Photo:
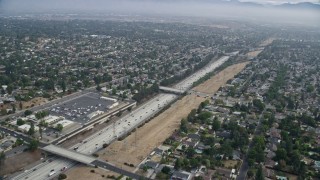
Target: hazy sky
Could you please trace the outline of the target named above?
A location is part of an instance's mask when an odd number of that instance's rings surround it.
[[[320,1],[318,0],[241,0],[239,1],[250,2],[256,2],[264,4],[268,3],[275,4],[290,3],[296,3],[305,2],[320,3]]]
[[[155,16],[188,16],[201,17],[218,18],[239,19],[243,19],[261,22],[265,21],[278,22],[292,22],[302,24],[320,25],[320,15],[319,10],[307,10],[301,9],[297,10],[281,9],[268,7],[264,8],[262,7],[240,6],[229,4],[221,4],[211,3],[212,0],[129,0],[0,0],[0,14],[27,13],[50,13],[55,12],[80,13],[100,13],[124,15],[141,15],[146,16],[150,15]],[[304,0],[240,0],[245,1],[265,2],[269,1],[284,2],[289,1],[292,3]],[[315,0],[307,0],[311,2]]]

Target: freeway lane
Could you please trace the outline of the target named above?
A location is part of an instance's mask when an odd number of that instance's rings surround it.
[[[128,133],[132,129],[138,126],[147,120],[151,118],[159,111],[178,98],[178,95],[168,94],[159,94],[150,100],[146,103],[139,107],[116,122],[116,124],[107,126],[107,127],[84,140],[84,141],[73,146],[71,149],[76,148],[78,152],[86,154],[91,154],[101,149],[103,144],[105,143],[109,144],[113,141],[119,137]],[[13,179],[28,179],[39,180],[48,179],[48,175],[51,169],[59,170],[64,167],[71,167],[75,165],[75,162],[58,157],[52,158],[52,162],[38,167],[35,171],[21,173]],[[229,57],[225,56],[205,67],[176,85],[176,87],[182,88],[188,90],[192,85],[196,81],[228,60]],[[58,176],[58,173],[54,174]]]

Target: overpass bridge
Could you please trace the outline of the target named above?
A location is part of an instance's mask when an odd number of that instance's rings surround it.
[[[173,88],[163,86],[159,86],[159,89],[164,92],[171,93],[179,95],[184,94],[186,91]]]
[[[49,145],[44,147],[41,149],[50,153],[53,154],[70,159],[84,164],[89,165],[96,160],[95,158],[78,152],[71,150],[67,149],[57,146],[51,144]]]
[[[106,162],[99,160],[98,159],[91,156],[87,155],[68,149],[67,149],[54,145],[51,144],[42,148],[41,149],[52,154],[58,155],[58,156],[62,157],[78,162],[91,166],[94,166],[99,167],[103,169],[109,170],[128,177],[139,180],[140,179],[148,179],[144,177],[128,171],[122,169],[117,167],[116,166]]]

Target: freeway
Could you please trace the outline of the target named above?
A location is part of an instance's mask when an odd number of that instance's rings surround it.
[[[214,61],[207,65],[203,68],[198,71],[192,75],[188,77],[182,81],[178,83],[174,86],[173,87],[182,91],[186,91],[188,90],[192,87],[193,83],[197,81],[203,77],[208,73],[213,71],[218,67],[220,66],[229,59],[229,56],[224,56],[215,61]]]
[[[103,148],[103,144],[109,144],[116,139],[124,135],[141,124],[145,121],[151,118],[159,111],[165,107],[170,103],[175,100],[178,96],[170,94],[160,94],[155,97],[142,106],[136,109],[116,122],[116,124],[110,125],[79,143],[71,147],[71,149],[75,149],[79,152],[85,154],[91,154]],[[64,167],[70,167],[75,166],[76,162],[58,157],[52,158],[50,163],[40,165],[34,169],[24,172],[13,178],[14,179],[31,179],[38,180],[47,179],[49,174],[52,169],[58,171]]]
[[[94,134],[81,142],[80,142],[69,149],[74,149],[81,153],[86,154],[91,154],[98,151],[102,148],[103,144],[109,144],[118,138],[125,135],[133,129],[151,118],[158,112],[177,99],[178,97],[177,95],[169,94],[159,94],[150,100],[146,103],[136,109],[132,112],[123,117],[115,123]],[[48,179],[48,175],[53,168],[56,171],[58,171],[64,167],[73,167],[76,163],[74,161],[58,157],[54,157],[56,158],[52,158],[50,163],[39,165],[34,169],[20,174],[12,179],[30,179],[37,180]],[[225,56],[210,64],[204,68],[195,73],[176,85],[175,88],[182,90],[187,90],[192,87],[193,83],[228,60],[229,56]],[[123,172],[113,169],[117,172],[121,174]],[[59,173],[57,173],[51,177],[53,177]]]

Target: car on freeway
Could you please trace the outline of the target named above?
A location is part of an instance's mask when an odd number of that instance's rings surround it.
[[[52,169],[48,175],[48,177],[50,177],[56,173],[53,169],[53,172]]]

